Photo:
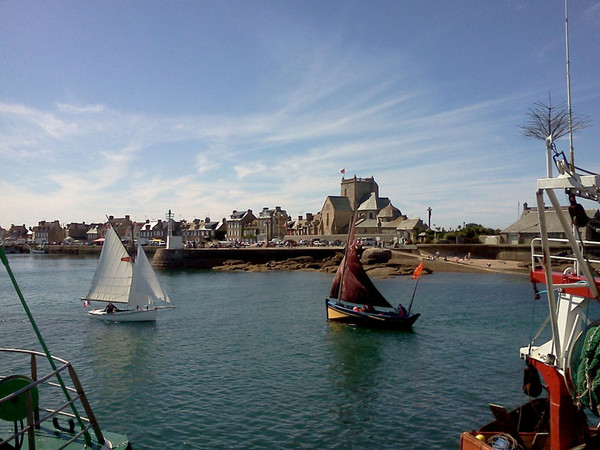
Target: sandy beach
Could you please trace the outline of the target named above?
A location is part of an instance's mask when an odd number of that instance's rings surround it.
[[[431,255],[418,255],[409,253],[394,251],[390,262],[406,265],[415,265],[419,264],[420,260],[424,260],[424,269],[431,272],[479,272],[512,273],[529,274],[529,264],[519,261],[514,261],[478,258],[473,258],[467,259],[454,257],[442,258],[436,258]]]

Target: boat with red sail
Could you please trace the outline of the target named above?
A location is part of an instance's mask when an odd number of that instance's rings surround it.
[[[401,305],[394,308],[378,290],[366,272],[359,258],[357,245],[354,241],[355,225],[357,217],[355,212],[350,228],[344,256],[336,272],[330,291],[330,295],[325,301],[328,320],[338,322],[376,328],[401,329],[410,329],[421,314],[411,312],[412,305],[417,285],[423,266],[423,261],[415,270],[413,276],[416,280],[415,287],[408,310]]]

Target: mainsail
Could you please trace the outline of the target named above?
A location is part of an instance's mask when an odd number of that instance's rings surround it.
[[[118,303],[129,303],[130,292],[133,276],[133,263],[130,256],[123,245],[114,229],[110,226],[107,230],[105,239],[94,277],[89,291],[85,299],[88,300]]]
[[[360,304],[365,304],[377,307],[393,307],[389,303],[377,289],[365,271],[358,257],[356,246],[350,241],[345,254],[335,275],[330,292],[330,297],[342,301]]]

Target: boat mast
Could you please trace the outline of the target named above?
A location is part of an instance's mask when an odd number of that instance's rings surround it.
[[[575,170],[574,157],[573,133],[572,118],[571,94],[570,77],[570,63],[569,40],[568,15],[568,0],[565,0],[565,23],[566,45],[566,63],[567,85],[567,104],[568,108],[569,130],[570,154],[570,170],[572,174]]]
[[[349,229],[347,239],[343,260],[343,264],[340,282],[338,288],[337,299],[339,304],[342,299],[341,297],[342,293],[345,276],[346,271],[348,263],[348,255],[351,245],[353,245],[355,233],[355,224],[357,219],[358,213],[358,206],[354,211],[352,217],[352,221],[349,225]]]

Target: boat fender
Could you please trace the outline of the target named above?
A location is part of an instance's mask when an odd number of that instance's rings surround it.
[[[542,392],[542,386],[540,378],[539,373],[535,367],[533,367],[528,361],[526,368],[524,369],[523,384],[523,392],[530,397],[534,397],[537,398]]]
[[[67,423],[69,424],[68,428],[64,427],[59,424],[58,418],[54,417],[52,421],[53,425],[54,425],[55,429],[60,431],[65,432],[72,434],[74,434],[75,430],[75,424],[73,420],[74,419],[68,419]]]

